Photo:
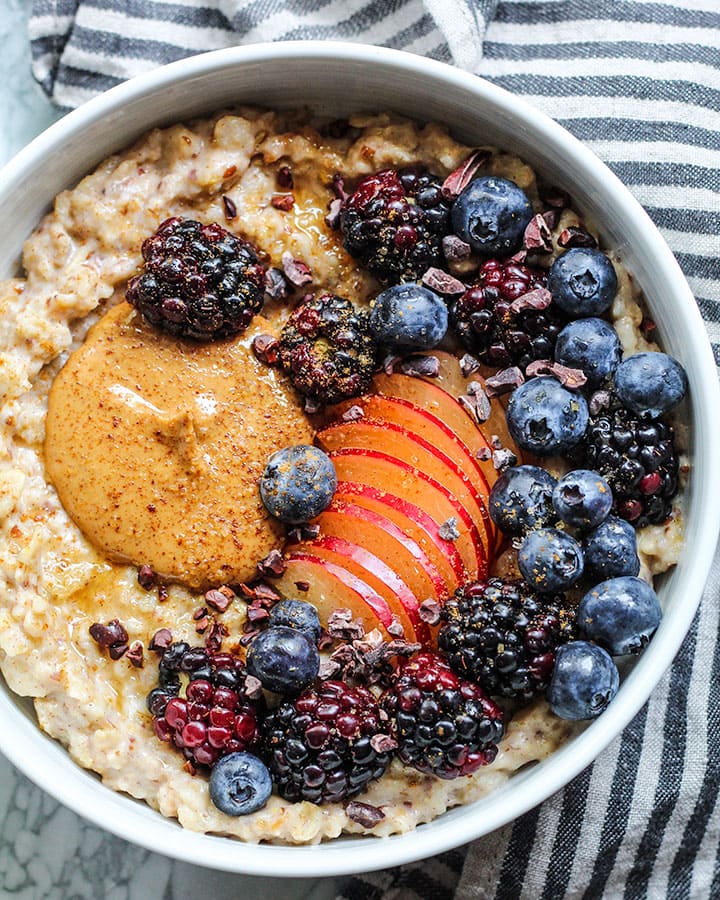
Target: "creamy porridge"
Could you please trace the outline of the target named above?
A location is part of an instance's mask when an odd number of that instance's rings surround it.
[[[240,818],[224,815],[209,800],[207,779],[188,770],[180,753],[156,738],[145,698],[157,682],[157,655],[148,647],[155,632],[168,627],[174,640],[201,644],[197,614],[207,588],[253,579],[257,561],[282,545],[284,529],[263,510],[255,488],[269,454],[279,447],[312,442],[314,429],[286,376],[259,363],[250,346],[255,336],[278,333],[289,311],[288,300],[267,298],[262,316],[218,358],[212,344],[193,351],[193,378],[167,336],[150,336],[158,368],[148,374],[143,354],[133,358],[133,328],[149,329],[123,300],[127,282],[140,269],[142,243],[171,215],[218,223],[257,246],[265,265],[287,270],[288,258],[309,266],[312,282],[291,294],[330,292],[365,305],[380,289],[375,279],[343,250],[340,233],[325,222],[334,199],[333,177],[340,172],[348,184],[378,170],[419,164],[445,179],[470,153],[437,125],[420,126],[388,116],[356,117],[343,136],[313,128],[304,117],[245,110],[150,133],[130,149],[107,160],[73,189],[63,193],[23,248],[23,276],[0,282],[0,389],[2,393],[0,471],[0,666],[12,691],[33,698],[40,728],[61,742],[80,765],[98,772],[108,787],[137,797],[189,829],[237,836],[247,841],[316,842],[345,833],[401,833],[493,790],[523,766],[547,756],[577,731],[578,724],[554,716],[541,698],[511,716],[495,762],[468,776],[444,781],[395,762],[359,799],[385,814],[372,828],[349,817],[342,804],[289,803],[274,794],[263,809]],[[115,341],[126,394],[116,393],[118,429],[108,437],[97,466],[88,470],[83,452],[96,433],[95,415],[73,399],[73,390],[100,398],[107,369],[107,341]],[[682,518],[678,507],[668,521],[639,530],[640,573],[648,579],[675,564],[681,544]],[[641,298],[618,258],[619,287],[609,315],[627,354],[657,348],[644,337]],[[541,210],[534,172],[514,156],[492,152],[482,172],[513,180]],[[113,661],[90,636],[89,626],[116,619],[124,625],[133,652]],[[227,631],[223,650],[239,650],[248,608],[238,596],[218,618]],[[553,249],[541,258],[546,268],[560,250],[559,235],[582,224],[571,210],[563,209],[552,226]],[[179,490],[182,497],[165,512],[156,509],[144,479],[150,469],[164,482],[154,492]],[[138,584],[138,566],[145,564],[164,576],[161,595]],[[95,493],[107,492],[110,482],[116,505],[104,520],[93,516]],[[150,412],[126,402],[140,380],[158,404]],[[211,406],[220,399],[227,421],[198,412],[197,396],[204,391]],[[292,190],[277,184],[280,165],[292,170]],[[513,571],[512,552],[499,558],[495,571]],[[230,438],[228,421],[242,419],[243,436]],[[56,378],[59,389],[48,414],[48,395]],[[215,446],[217,458],[209,459],[197,447]],[[55,434],[45,456],[46,422]],[[219,469],[214,462],[231,458],[238,464]],[[209,487],[205,495],[193,489],[198,480]],[[170,446],[172,459],[152,454]],[[214,478],[199,477],[209,466]]]

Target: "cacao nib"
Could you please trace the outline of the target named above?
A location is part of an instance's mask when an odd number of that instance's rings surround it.
[[[436,601],[430,598],[421,603],[418,609],[418,614],[421,620],[427,624],[432,626],[437,624],[440,620],[441,610],[440,604]]]
[[[160,628],[152,637],[149,644],[149,649],[162,654],[173,643],[172,632],[167,628]]]
[[[220,613],[224,613],[228,609],[234,598],[235,594],[228,588],[221,588],[208,591],[205,595],[205,601],[211,608]]]
[[[448,262],[462,262],[468,259],[471,255],[471,246],[456,235],[448,235],[443,238],[442,242],[443,254]]]
[[[229,633],[227,628],[222,623],[215,621],[213,621],[207,636],[205,639],[205,645],[206,649],[212,652],[219,652],[222,644],[222,639]]]
[[[136,668],[142,668],[144,664],[144,652],[142,643],[139,641],[134,641],[130,646],[127,652],[127,657],[131,664]]]
[[[90,635],[97,644],[103,648],[109,648],[114,645],[125,644],[127,650],[128,634],[125,628],[118,619],[113,619],[105,625],[101,623],[93,623],[89,628]]]
[[[552,295],[546,288],[536,288],[511,301],[510,308],[513,313],[518,314],[528,310],[542,310],[547,308],[552,301]]]
[[[485,380],[485,389],[488,397],[495,397],[500,396],[513,390],[523,384],[525,379],[521,370],[517,367],[508,367],[491,376]]]
[[[341,421],[346,423],[359,420],[363,418],[365,414],[364,409],[358,405],[353,405],[344,411],[341,417]]]
[[[457,526],[457,519],[455,516],[451,516],[440,525],[438,531],[439,534],[442,539],[448,541],[456,541],[460,536]]]
[[[258,700],[262,695],[262,684],[260,680],[254,676],[246,673],[245,678],[244,695],[251,700]]]
[[[526,227],[524,235],[523,246],[528,250],[546,253],[550,253],[553,249],[551,232],[542,214],[536,214]]]
[[[148,565],[141,565],[138,570],[137,580],[139,585],[145,590],[148,591],[152,590],[157,584],[157,576],[153,569]]]
[[[407,358],[400,363],[400,369],[404,374],[417,377],[436,377],[439,375],[440,365],[438,357],[431,355],[422,355]]]
[[[380,733],[373,736],[370,741],[371,746],[376,752],[381,753],[390,752],[398,748],[397,741],[387,734]]]
[[[481,167],[486,164],[490,157],[490,151],[479,149],[475,149],[444,181],[442,187],[442,195],[447,199],[455,199],[473,179]]]
[[[285,251],[282,255],[281,260],[284,273],[288,280],[294,285],[298,287],[311,283],[313,279],[310,268],[303,261],[293,258],[289,251]]]
[[[265,296],[271,300],[280,300],[286,297],[288,290],[287,281],[283,272],[279,268],[272,267],[266,270],[265,277]]]
[[[286,563],[281,552],[277,549],[273,549],[265,558],[258,562],[257,568],[261,575],[272,577],[279,577],[286,571]]]
[[[458,397],[458,402],[469,414],[477,424],[481,424],[489,418],[491,414],[491,405],[488,396],[481,383],[473,380],[467,387],[467,394],[462,396]]]
[[[252,348],[255,355],[260,361],[269,366],[277,365],[278,359],[279,341],[271,335],[267,334],[256,335],[252,342]]]
[[[372,805],[353,800],[346,805],[345,810],[348,818],[365,828],[372,828],[385,818],[385,814],[378,808]]]
[[[328,620],[327,630],[331,637],[338,639],[349,640],[355,640],[363,637],[365,632],[362,622],[358,619],[354,620],[351,609],[340,608],[333,611]]]
[[[554,376],[565,387],[571,390],[577,390],[585,385],[587,381],[587,377],[582,370],[566,367],[556,362],[549,360],[536,360],[529,364],[526,371],[529,378],[544,375]]]
[[[481,366],[479,359],[478,358],[466,352],[461,358],[459,362],[460,366],[461,374],[466,378],[470,375],[479,370]]]
[[[579,227],[571,226],[562,231],[558,238],[558,244],[564,248],[573,248],[577,247],[584,248],[597,248],[598,244],[594,236],[584,229]]]
[[[120,659],[129,649],[127,643],[120,643],[116,644],[113,644],[108,647],[108,654],[113,661]]]
[[[231,221],[237,218],[237,207],[233,200],[228,195],[223,195],[222,199],[224,211],[225,219]]]
[[[295,202],[294,195],[290,193],[291,194],[275,194],[271,199],[271,204],[273,207],[282,211],[290,211],[293,207]]]
[[[462,293],[466,290],[466,286],[460,280],[438,268],[431,267],[422,275],[422,282],[429,288],[442,295],[453,295]]]
[[[163,583],[158,584],[158,602],[161,603],[165,602],[169,596],[169,592],[167,586]]]
[[[499,449],[493,451],[492,456],[493,465],[496,470],[501,471],[517,463],[517,458],[511,450],[507,449]]]

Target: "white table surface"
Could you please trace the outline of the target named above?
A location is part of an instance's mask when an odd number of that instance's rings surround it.
[[[173,900],[258,900],[275,896],[287,900],[329,900],[337,895],[340,879],[281,879],[249,877],[209,871],[189,863],[174,861],[132,845],[96,827],[65,808],[26,779],[0,755],[0,898],[31,900]],[[59,116],[32,78],[26,27],[29,0],[0,0],[0,166]]]

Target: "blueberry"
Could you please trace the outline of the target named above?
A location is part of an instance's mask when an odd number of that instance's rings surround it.
[[[530,379],[512,393],[507,409],[507,422],[511,435],[520,447],[541,456],[563,453],[583,439],[588,423],[588,407],[584,398],[567,390],[553,377],[543,376]]]
[[[275,605],[270,611],[269,626],[285,626],[302,632],[316,644],[319,640],[321,632],[321,626],[316,608],[310,603],[294,599],[286,599]]]
[[[371,332],[378,344],[395,349],[412,350],[428,349],[436,346],[444,338],[448,325],[448,309],[442,298],[431,290],[416,284],[408,283],[390,287],[379,294],[371,307],[368,324]]]
[[[552,528],[541,528],[530,532],[524,539],[518,552],[518,563],[522,576],[529,585],[540,593],[557,593],[567,590],[582,576],[584,565],[583,555],[581,546],[573,537],[562,531]]]
[[[533,209],[527,196],[515,183],[503,178],[490,176],[474,179],[458,196],[451,209],[451,220],[455,233],[472,247],[475,252],[483,257],[510,255],[519,247],[523,234],[533,215]]]
[[[630,522],[610,515],[604,522],[588,533],[583,544],[586,571],[597,578],[605,579],[625,575],[637,575],[640,569],[640,563],[637,553],[636,531]]]
[[[337,484],[337,479],[333,463],[323,451],[310,445],[298,445],[277,451],[269,459],[260,482],[260,492],[262,500],[269,513],[284,522],[294,524],[305,522],[320,514],[331,503]]]
[[[555,303],[572,317],[586,317],[597,316],[608,310],[617,291],[618,282],[614,267],[606,255],[601,250],[580,248],[573,248],[557,258],[549,270],[547,286]]]
[[[615,375],[615,386],[618,397],[623,405],[640,415],[646,415],[655,419],[681,401],[687,390],[687,375],[682,365],[672,357],[660,352],[644,352],[630,356],[619,365]]]
[[[534,528],[555,523],[556,518],[552,503],[552,493],[557,481],[545,470],[533,465],[523,465],[506,469],[493,485],[489,498],[489,513],[496,525],[506,534],[513,536],[521,535]]]
[[[582,370],[587,378],[587,383],[590,388],[595,388],[601,384],[603,380],[613,373],[619,364],[622,356],[621,344],[615,329],[604,320],[592,317],[577,320],[570,323],[558,335],[554,352],[556,361],[565,366]]]
[[[264,807],[272,792],[272,781],[268,769],[258,758],[247,752],[233,752],[219,759],[212,769],[209,784],[210,797],[214,805],[222,812],[230,816],[246,815]]]
[[[307,634],[286,626],[275,626],[261,632],[249,645],[246,658],[247,672],[260,680],[264,688],[282,694],[297,694],[317,677],[320,661],[317,646]]]
[[[581,601],[577,610],[577,623],[582,635],[600,644],[613,656],[640,653],[648,643],[661,621],[662,613],[659,601],[652,587],[639,577],[623,576],[604,581],[588,592]]]
[[[595,471],[580,469],[569,472],[559,480],[553,492],[552,503],[562,522],[579,529],[590,529],[596,527],[607,518],[613,503],[612,491],[607,481]]]
[[[604,711],[617,692],[619,685],[619,675],[616,665],[607,652],[600,647],[583,641],[573,641],[558,647],[551,683],[547,693],[547,699],[553,712],[564,719],[581,720],[594,718]]]

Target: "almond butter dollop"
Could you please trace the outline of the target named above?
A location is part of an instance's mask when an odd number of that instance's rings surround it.
[[[233,340],[204,344],[178,340],[151,327],[125,302],[105,313],[54,380],[49,398],[45,446],[46,470],[67,512],[94,546],[112,560],[150,566],[162,577],[182,582],[194,589],[247,580],[256,575],[256,563],[282,542],[283,528],[268,515],[259,497],[258,482],[270,454],[285,446],[312,442],[313,432],[295,392],[283,375],[257,361],[251,348],[253,336],[270,331],[268,321],[257,316],[248,331]]]

